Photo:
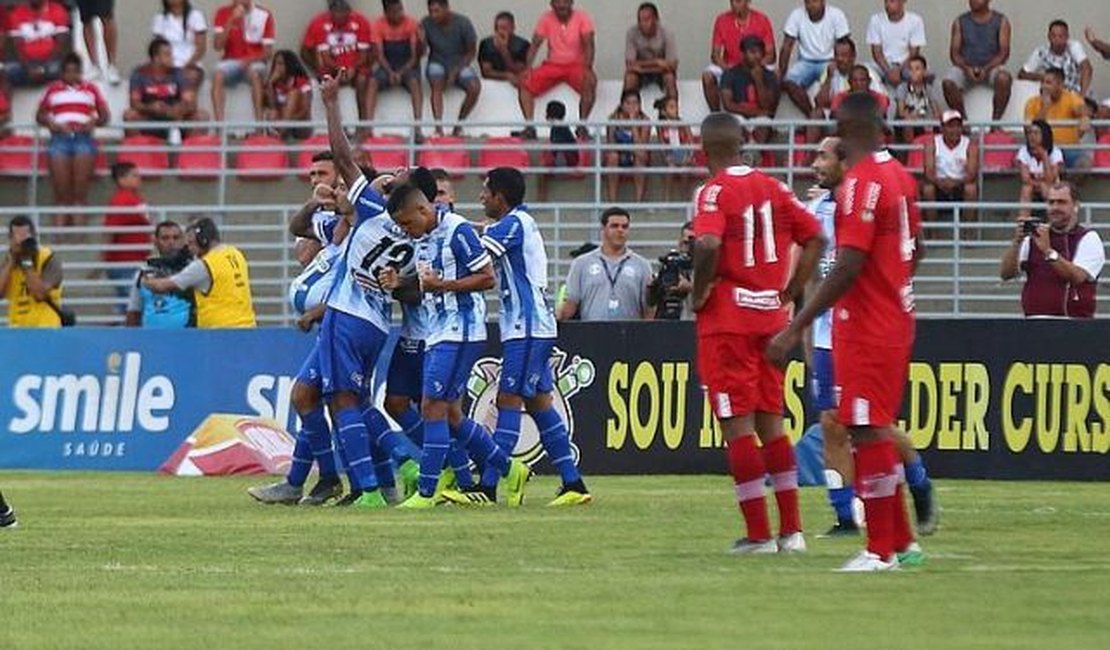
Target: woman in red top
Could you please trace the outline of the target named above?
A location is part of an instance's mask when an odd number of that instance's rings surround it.
[[[55,201],[58,206],[82,206],[86,204],[89,184],[94,169],[97,147],[93,134],[95,128],[106,124],[109,119],[109,109],[99,89],[91,83],[84,81],[82,74],[82,61],[77,54],[72,53],[63,58],[61,79],[50,84],[45,91],[37,112],[37,122],[52,133],[47,149]],[[59,225],[75,225],[77,221],[75,215],[62,213]]]
[[[270,72],[266,88],[264,117],[268,121],[310,121],[312,86],[307,70],[295,53],[290,50],[281,50],[276,52],[271,64]],[[295,128],[285,127],[275,129],[280,136],[286,139],[305,139],[311,136],[313,130],[308,126]]]

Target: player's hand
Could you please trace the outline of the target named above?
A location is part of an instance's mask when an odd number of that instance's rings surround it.
[[[417,268],[418,278],[422,292],[430,293],[440,291],[444,288],[445,282],[439,273],[432,268],[430,264],[424,263],[418,263]]]
[[[400,287],[400,277],[396,269],[392,267],[385,267],[379,271],[378,277],[378,281],[383,290],[392,291]]]
[[[335,208],[337,212],[343,215],[350,215],[354,213],[354,208],[348,196],[348,190],[345,184],[340,182],[334,190]]]
[[[327,105],[334,104],[338,99],[339,89],[346,75],[346,70],[341,67],[336,76],[326,75],[323,77],[320,84],[321,96],[322,101]]]
[[[790,353],[800,342],[800,332],[791,327],[789,327],[772,338],[765,352],[766,359],[780,367],[785,367]]]
[[[1087,41],[1093,46],[1095,41],[1098,40],[1093,28],[1087,26],[1084,30],[1084,34]]]
[[[297,319],[296,326],[302,331],[307,333],[311,330],[315,323],[320,320],[318,314],[311,311],[304,314]]]
[[[315,186],[313,192],[312,199],[323,206],[334,207],[337,201],[336,189],[322,183]]]

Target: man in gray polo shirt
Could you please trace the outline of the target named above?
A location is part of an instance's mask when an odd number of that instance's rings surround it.
[[[654,274],[648,260],[628,248],[627,243],[630,226],[630,215],[625,209],[613,207],[601,214],[601,247],[573,260],[566,282],[566,296],[558,312],[559,320],[569,320],[576,316],[583,321],[607,321],[652,319],[654,310],[647,302],[648,287]]]
[[[436,135],[443,135],[441,123],[443,118],[445,89],[449,86],[457,86],[466,93],[458,115],[459,122],[466,120],[477,102],[481,87],[479,76],[472,66],[477,53],[478,42],[475,29],[469,18],[450,9],[448,0],[428,0],[428,15],[422,20],[421,25],[428,51],[426,74],[430,88],[432,113],[436,123]],[[462,130],[460,125],[453,128],[453,135],[462,136]]]

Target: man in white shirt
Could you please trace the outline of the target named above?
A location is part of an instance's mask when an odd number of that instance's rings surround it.
[[[783,88],[804,115],[811,115],[813,107],[808,94],[809,88],[820,79],[828,64],[833,58],[835,41],[851,34],[849,24],[843,11],[833,6],[827,6],[825,0],[805,0],[804,5],[793,10],[786,21],[779,60],[779,78],[784,80]],[[798,48],[798,60],[793,64],[789,64],[796,44]]]
[[[869,21],[867,32],[867,42],[870,47],[873,60],[880,69],[884,82],[895,88],[904,81],[908,80],[905,65],[911,57],[918,55],[926,44],[925,24],[921,16],[913,12],[906,11],[906,0],[884,0],[885,11],[872,15]]]
[[[1085,97],[1089,95],[1093,74],[1093,67],[1081,42],[1070,38],[1069,26],[1065,21],[1057,19],[1050,23],[1048,31],[1048,43],[1038,46],[1032,53],[1019,72],[1018,79],[1041,82],[1045,71],[1052,68],[1059,68],[1065,72],[1064,87]]]

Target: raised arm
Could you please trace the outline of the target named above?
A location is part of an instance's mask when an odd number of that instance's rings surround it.
[[[336,169],[349,188],[359,178],[361,172],[354,160],[351,146],[344,132],[339,108],[338,95],[340,84],[346,80],[347,71],[341,70],[337,79],[326,75],[321,82],[321,97],[325,107],[329,141],[329,145],[333,155]]]

